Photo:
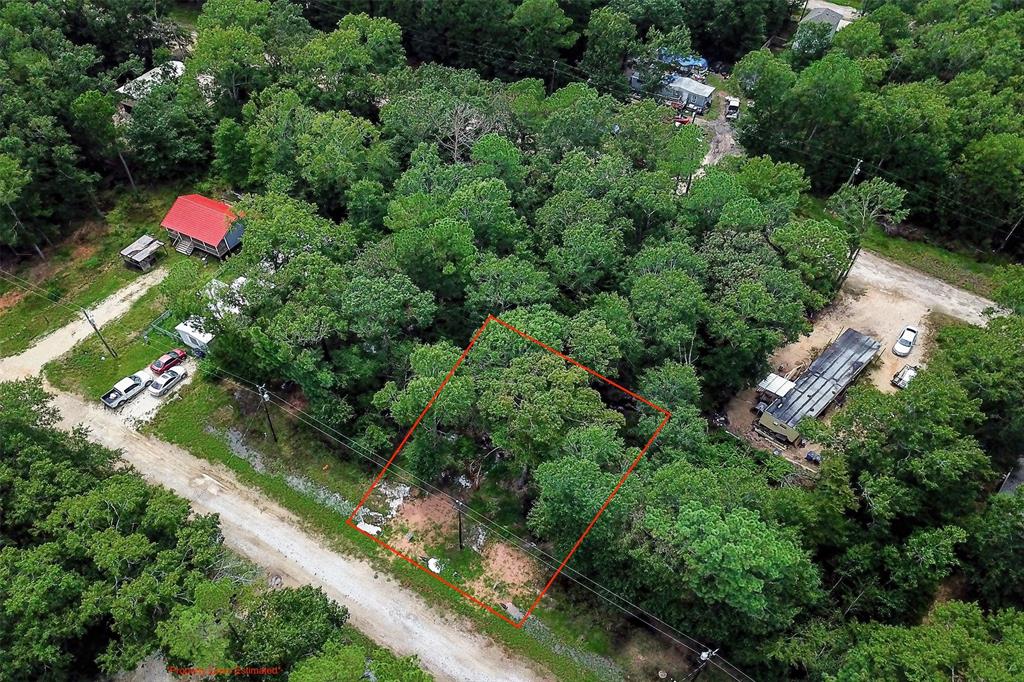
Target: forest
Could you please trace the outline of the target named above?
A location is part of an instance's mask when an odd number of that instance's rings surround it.
[[[735,74],[744,93],[758,103],[740,125],[740,137],[746,150],[801,164],[819,190],[832,191],[846,181],[856,166],[864,177],[892,181],[906,190],[911,224],[925,235],[951,243],[964,243],[983,251],[1006,251],[1021,255],[1024,244],[1019,227],[1024,171],[1024,115],[1021,108],[1021,12],[1012,4],[980,2],[910,2],[865,2],[865,16],[829,38],[811,26],[801,48],[784,57],[764,51],[749,52],[736,66]]]
[[[246,225],[244,248],[229,261],[246,280],[230,292],[234,313],[213,321],[210,365],[300,397],[316,422],[386,460],[483,321],[493,314],[671,411],[672,418],[574,557],[572,567],[673,627],[710,643],[757,680],[963,679],[1014,680],[1024,673],[1024,495],[992,495],[1024,438],[1024,288],[1020,265],[1007,267],[995,296],[1006,312],[982,327],[952,325],[941,332],[926,370],[900,394],[857,386],[830,422],[801,425],[825,449],[817,481],[803,485],[784,461],[729,437],[707,420],[729,397],[764,377],[775,349],[800,337],[838,292],[868,227],[909,221],[934,238],[1019,253],[1020,233],[1013,235],[1024,170],[1018,74],[1024,12],[977,2],[866,3],[865,16],[834,36],[777,54],[759,48],[791,19],[787,2],[476,0],[429,2],[206,0],[191,35],[169,18],[170,2],[108,1],[61,11],[59,2],[8,0],[0,8],[0,202],[0,245],[26,259],[115,192],[186,178],[235,193]],[[269,660],[287,660],[293,680],[339,661],[393,680],[373,666],[416,666],[328,634],[345,623],[345,611],[311,588],[270,592],[255,589],[225,567],[214,519],[188,517],[186,503],[113,466],[112,454],[49,429],[57,418],[36,385],[0,386],[0,496],[4,502],[0,579],[0,649],[15,653],[0,676],[34,675],[54,655],[53,680],[83,662],[107,672],[134,665],[158,646],[171,662]],[[516,495],[521,520],[534,541],[564,556],[661,418],[615,398],[595,378],[512,336],[488,332],[411,440],[404,455],[415,476],[443,487],[465,476],[476,490],[485,479]],[[650,56],[662,47],[736,62],[733,78],[753,105],[738,122],[745,155],[702,168],[709,146],[701,127],[673,125],[674,111],[651,98],[628,98],[622,70],[630,62],[652,70]],[[114,86],[180,53],[188,45],[184,76],[157,86],[116,126]],[[172,302],[178,319],[209,309],[197,286]],[[567,585],[571,604],[602,609],[593,595]],[[101,503],[105,495],[126,505],[117,528]],[[283,643],[297,622],[311,623],[301,647]],[[185,261],[172,276],[198,282],[198,264]],[[812,195],[829,207],[827,217],[806,214]],[[618,618],[609,628],[643,627]]]
[[[316,682],[331,670],[335,680],[359,680],[369,670],[382,680],[426,681],[432,679],[417,668],[415,659],[397,659],[387,649],[372,648],[345,625],[349,613],[319,590],[307,586],[268,590],[260,570],[225,549],[216,516],[194,516],[187,501],[162,488],[148,485],[139,474],[122,466],[117,453],[89,442],[81,430],[69,434],[53,428],[61,417],[38,380],[0,384],[0,504],[0,648],[6,657],[0,680],[96,679],[102,673],[131,670],[155,650],[161,650],[169,667],[181,669],[259,669],[274,660],[276,670],[253,678]]]

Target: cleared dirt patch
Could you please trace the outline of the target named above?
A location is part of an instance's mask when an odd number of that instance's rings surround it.
[[[510,601],[516,603],[532,600],[543,587],[544,575],[540,568],[530,555],[516,547],[496,542],[489,542],[483,550],[483,573],[468,585],[470,593],[483,600],[501,603]]]
[[[0,312],[16,305],[25,295],[23,291],[18,289],[13,289],[0,295]]]
[[[388,542],[397,549],[411,556],[419,556],[425,554],[427,546],[437,546],[458,545],[458,520],[456,512],[449,499],[441,496],[423,496],[406,501],[390,525],[397,531],[396,536]]]
[[[813,322],[813,330],[796,341],[779,349],[771,358],[772,371],[795,380],[820,353],[848,327],[877,339],[882,345],[880,353],[857,381],[870,382],[882,392],[891,393],[897,390],[890,382],[894,374],[906,364],[924,366],[930,345],[938,328],[952,322],[987,323],[986,310],[995,305],[991,301],[954,287],[913,269],[893,262],[867,251],[862,251],[845,285],[833,303],[822,311]],[[730,432],[763,450],[779,450],[781,455],[794,464],[811,471],[817,469],[803,459],[807,451],[819,448],[811,443],[799,448],[785,446],[752,430],[757,395],[752,388],[739,393],[726,406]],[[917,343],[908,358],[898,357],[892,353],[892,346],[905,326],[915,326],[919,332]],[[823,417],[826,421],[834,406]]]
[[[882,351],[862,377],[884,392],[896,391],[889,383],[894,373],[907,363],[916,364],[922,360],[922,350],[930,340],[928,317],[932,309],[922,302],[880,290],[845,287],[833,305],[820,314],[811,333],[777,351],[772,357],[772,365],[776,372],[784,375],[792,371],[796,377],[825,348],[847,328],[852,328],[874,338],[882,343]],[[908,325],[916,327],[920,333],[916,347],[908,358],[896,357],[891,350],[903,327]]]
[[[881,391],[888,393],[898,390],[889,384],[892,376],[906,364],[923,364],[925,349],[931,338],[929,316],[931,309],[924,303],[877,289],[866,290],[850,284],[842,290],[834,303],[822,311],[814,322],[811,333],[780,349],[770,358],[773,372],[795,380],[822,351],[848,327],[875,338],[883,344],[880,353],[859,378],[857,382],[870,382]],[[816,467],[805,460],[807,451],[821,449],[817,444],[808,443],[801,447],[788,447],[755,431],[753,426],[756,416],[753,410],[757,401],[755,389],[748,389],[739,393],[726,407],[730,431],[762,450],[779,451],[788,461],[808,471],[816,471]],[[908,325],[916,327],[920,333],[917,344],[908,358],[893,355],[891,348],[903,328]],[[824,420],[834,410],[834,406],[825,413]]]

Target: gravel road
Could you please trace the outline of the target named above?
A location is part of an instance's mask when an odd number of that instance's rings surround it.
[[[228,468],[194,457],[183,449],[140,433],[126,423],[123,415],[105,409],[99,403],[49,388],[62,415],[62,429],[85,424],[93,441],[115,449],[151,483],[161,485],[189,500],[197,513],[218,513],[226,544],[290,585],[309,584],[323,588],[328,595],[349,609],[353,626],[400,655],[418,655],[422,666],[440,680],[476,682],[532,682],[552,678],[474,630],[474,626],[463,617],[445,616],[396,582],[377,572],[368,562],[331,551],[326,542],[304,530],[301,520],[269,498],[239,482]],[[0,381],[24,378],[38,373],[43,365],[68,351],[91,331],[85,321],[76,321],[48,336],[22,354],[0,360]],[[92,312],[100,325],[119,316],[151,286],[163,279],[164,271],[153,271],[99,304]]]
[[[990,300],[958,288],[921,272],[894,262],[862,249],[847,279],[850,284],[869,289],[876,289],[910,298],[932,309],[976,325],[986,325],[985,310],[996,305]]]
[[[0,376],[8,378],[25,377],[36,374],[45,363],[58,357],[68,351],[79,342],[93,333],[91,326],[80,315],[76,320],[40,339],[30,348],[19,355],[0,359]],[[158,268],[143,275],[94,306],[89,311],[97,325],[101,327],[126,313],[132,305],[153,286],[161,282],[166,276],[168,271],[164,268]]]

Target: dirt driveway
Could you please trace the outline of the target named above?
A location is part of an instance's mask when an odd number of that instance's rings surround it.
[[[36,374],[43,364],[64,354],[80,341],[92,334],[93,330],[84,318],[80,317],[74,321],[38,340],[33,346],[17,356],[0,359],[0,376],[10,377],[24,377]],[[97,304],[89,311],[96,324],[101,327],[122,315],[153,286],[161,282],[169,272],[164,268],[158,268],[137,278],[128,285]]]
[[[462,680],[474,682],[535,681],[552,678],[534,669],[532,663],[512,654],[475,630],[467,619],[442,614],[396,582],[377,572],[370,563],[332,551],[326,542],[304,530],[302,521],[272,500],[239,482],[231,470],[195,457],[178,447],[131,429],[122,416],[103,408],[99,403],[49,388],[62,415],[61,427],[69,429],[81,423],[88,426],[91,440],[116,450],[151,483],[161,485],[187,499],[198,513],[218,513],[226,545],[281,578],[286,585],[316,585],[349,609],[353,626],[400,655],[419,655],[422,666],[440,680]],[[74,322],[47,337],[25,353],[0,361],[0,381],[24,378],[38,373],[43,365],[70,350],[83,335],[82,322]],[[100,304],[93,312],[98,320],[110,321],[164,276],[156,270]]]
[[[889,380],[904,364],[921,364],[932,337],[932,314],[937,313],[980,326],[987,322],[985,311],[995,305],[992,301],[957,288],[911,268],[888,260],[868,251],[862,251],[838,297],[815,321],[811,333],[780,349],[770,358],[774,372],[794,378],[833,340],[847,328],[853,328],[882,342],[882,351],[861,379],[870,381],[883,392],[894,392]],[[752,431],[754,415],[751,411],[756,402],[755,390],[749,389],[738,394],[726,407],[730,423],[729,431],[763,449],[780,449],[785,457],[795,464],[809,469],[802,456],[808,448],[784,448],[779,444]],[[920,332],[918,343],[908,358],[899,358],[890,351],[902,328],[908,325],[917,327]]]

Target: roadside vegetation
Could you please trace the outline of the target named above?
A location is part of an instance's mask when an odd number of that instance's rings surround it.
[[[36,340],[68,323],[75,315],[69,308],[90,308],[142,274],[138,270],[126,268],[119,257],[119,251],[143,234],[158,234],[160,221],[168,203],[181,188],[177,186],[151,188],[139,194],[125,192],[112,196],[110,209],[100,218],[89,218],[79,223],[68,239],[44,250],[47,255],[44,260],[29,262],[0,274],[0,320],[4,321],[0,335],[0,357],[15,355],[32,345]],[[180,255],[167,248],[161,264],[172,264]],[[46,294],[49,299],[23,293],[24,285]]]
[[[121,467],[116,453],[91,443],[79,433],[69,434],[52,428],[59,418],[38,380],[0,384],[0,453],[3,457],[0,529],[0,645],[6,656],[3,679],[70,679],[131,670],[155,650],[161,650],[169,666],[184,668],[267,668],[273,671],[261,679],[321,680],[326,671],[355,680],[369,670],[379,679],[422,681],[433,679],[418,669],[415,659],[399,659],[346,626],[347,610],[312,587],[267,590],[262,572],[224,549],[216,516],[193,516],[187,501],[161,488],[148,485],[138,473]]]
[[[916,239],[888,234],[878,222],[873,222],[865,227],[860,236],[863,247],[895,262],[902,263],[950,284],[990,299],[998,286],[997,275],[1000,267],[1013,262],[1008,256],[961,247],[961,250],[947,248],[925,240],[925,234]],[[809,218],[838,221],[836,214],[829,210],[824,199],[808,195],[801,199],[800,214]]]

